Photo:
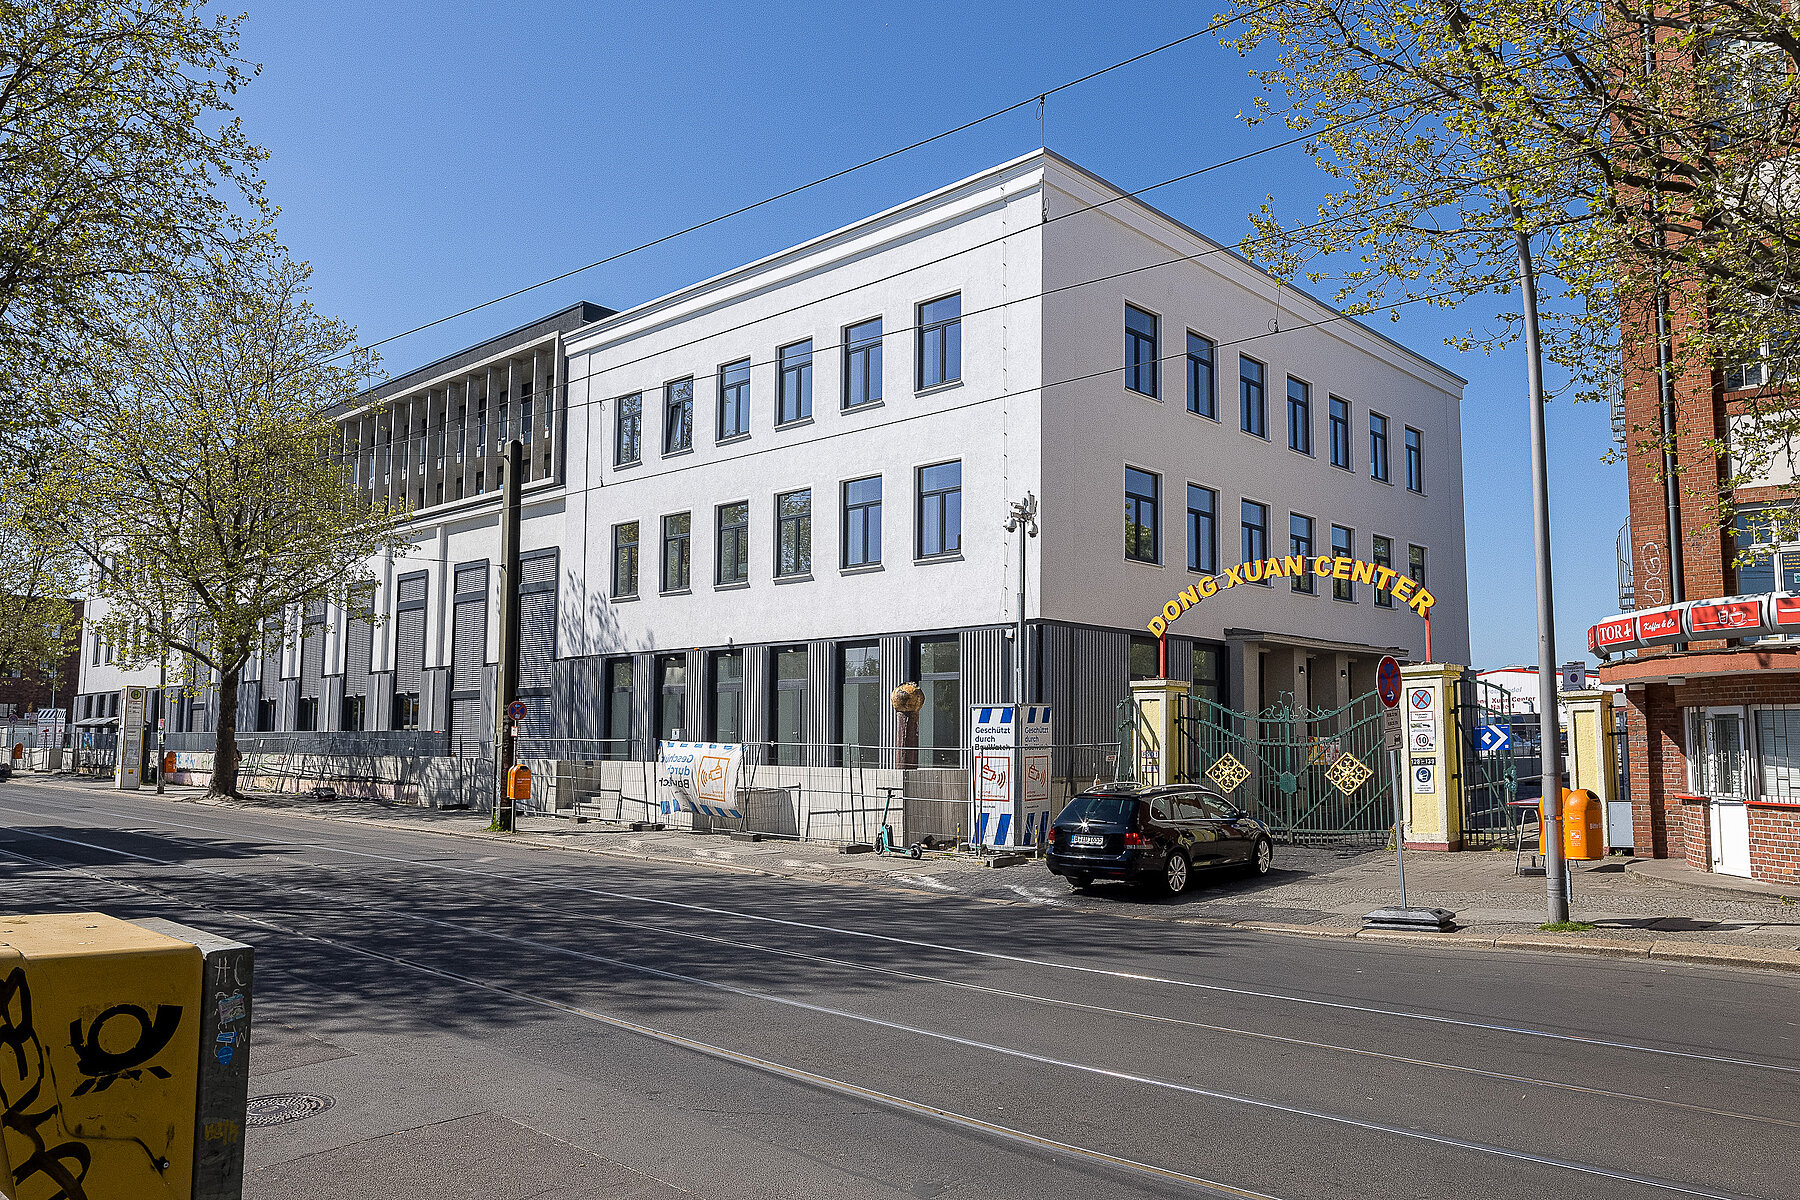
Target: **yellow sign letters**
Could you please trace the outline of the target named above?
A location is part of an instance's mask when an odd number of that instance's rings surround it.
[[[1408,576],[1376,563],[1344,557],[1291,555],[1241,564],[1218,575],[1203,577],[1164,604],[1160,613],[1146,624],[1152,636],[1162,637],[1170,625],[1191,607],[1221,590],[1248,583],[1260,583],[1279,578],[1299,577],[1308,574],[1366,584],[1379,590],[1386,590],[1426,620],[1436,597]]]

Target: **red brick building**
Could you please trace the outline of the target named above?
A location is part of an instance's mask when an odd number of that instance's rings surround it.
[[[73,700],[78,690],[80,638],[72,638],[69,652],[47,672],[24,664],[0,673],[0,720],[29,718],[41,708],[59,708],[67,718],[72,718]],[[82,618],[82,601],[71,601],[74,625],[79,628]]]
[[[1644,856],[1683,858],[1696,868],[1800,886],[1800,533],[1759,517],[1760,506],[1777,502],[1782,478],[1761,479],[1732,493],[1737,513],[1723,530],[1714,502],[1728,476],[1708,440],[1728,438],[1733,418],[1762,386],[1782,383],[1779,364],[1757,363],[1744,368],[1679,375],[1668,408],[1678,486],[1669,489],[1662,455],[1632,450],[1628,469],[1634,610],[1591,630],[1590,649],[1613,658],[1599,671],[1602,681],[1625,686],[1635,851]],[[1642,330],[1627,330],[1623,417],[1627,429],[1653,433],[1663,427],[1665,403],[1658,386],[1655,315],[1647,313]],[[1756,552],[1755,562],[1734,566],[1741,549]]]

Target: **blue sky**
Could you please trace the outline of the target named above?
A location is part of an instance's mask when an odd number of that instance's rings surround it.
[[[806,3],[774,5],[289,3],[255,5],[245,25],[244,53],[264,69],[237,106],[249,134],[272,152],[266,171],[285,243],[315,266],[315,302],[357,326],[365,341],[388,336],[907,144],[1204,26],[1207,6],[923,3],[904,7]],[[398,372],[582,298],[620,309],[818,234],[1039,146],[1035,105],[830,184],[384,347],[386,369]],[[1379,329],[1470,378],[1462,411],[1473,655],[1477,667],[1536,661],[1523,351],[1488,358],[1449,351],[1447,334],[1491,319],[1495,297],[1446,314],[1416,306]],[[1129,190],[1283,139],[1280,129],[1246,127],[1237,117],[1255,93],[1244,61],[1209,36],[1051,97],[1045,121],[1049,146]],[[1615,536],[1626,515],[1623,466],[1601,463],[1611,438],[1603,407],[1555,402],[1549,412],[1559,658],[1583,657],[1587,625],[1616,611]],[[1221,241],[1235,242],[1268,193],[1287,214],[1310,213],[1326,181],[1297,146],[1151,193],[1149,201]]]

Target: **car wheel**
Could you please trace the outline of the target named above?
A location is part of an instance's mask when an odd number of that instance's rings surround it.
[[[1191,871],[1189,861],[1183,851],[1177,850],[1171,852],[1165,864],[1160,891],[1169,896],[1179,895],[1186,890],[1191,880]]]
[[[1256,876],[1266,876],[1272,868],[1273,849],[1271,841],[1265,837],[1257,837],[1251,858],[1248,865],[1250,873]]]
[[[1085,874],[1071,874],[1065,877],[1071,890],[1080,891],[1087,889],[1092,884],[1092,877]]]

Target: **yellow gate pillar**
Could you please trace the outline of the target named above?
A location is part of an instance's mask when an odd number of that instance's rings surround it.
[[[1401,757],[1406,813],[1405,845],[1408,849],[1450,851],[1461,850],[1463,813],[1461,743],[1453,709],[1456,693],[1465,669],[1460,665],[1431,663],[1402,666],[1403,749]]]
[[[1625,799],[1618,794],[1616,746],[1612,733],[1615,723],[1613,693],[1603,690],[1562,691],[1559,698],[1568,718],[1567,788],[1591,791],[1599,798],[1607,823],[1609,849],[1632,849],[1631,840],[1628,836],[1616,846],[1611,838],[1613,806]]]
[[[1149,786],[1181,781],[1187,774],[1187,740],[1180,724],[1191,685],[1180,679],[1133,680],[1130,684],[1133,709],[1134,749],[1136,755],[1135,778]]]
[[[165,921],[129,922],[98,913],[0,917],[0,1101],[7,1118],[0,1126],[0,1193],[10,1200],[235,1200],[242,1192],[243,1126],[247,1096],[252,948]]]

